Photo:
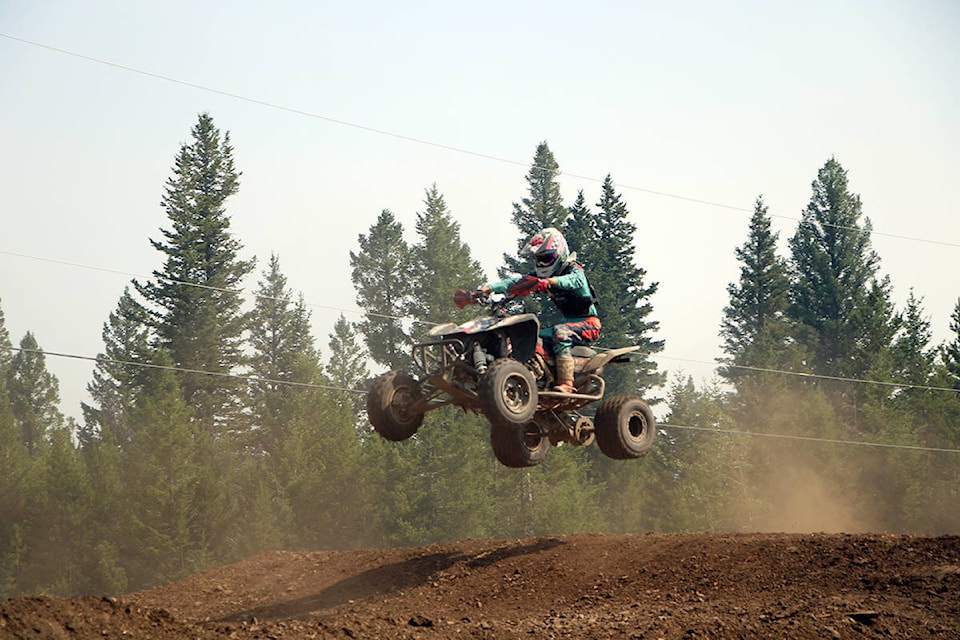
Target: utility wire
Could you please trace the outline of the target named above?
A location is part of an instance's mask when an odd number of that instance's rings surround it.
[[[780,374],[813,379],[819,379],[878,385],[900,388],[960,393],[960,390],[946,387],[842,377],[777,369],[717,363],[708,361],[659,355],[657,359],[703,364],[715,367],[723,366],[734,369]],[[0,249],[1,254],[87,269],[136,277],[150,277],[145,275],[111,268],[102,267],[26,254]],[[156,277],[173,283],[220,292],[247,296],[256,299],[273,300],[281,302],[291,302],[287,299],[273,296],[266,296],[250,292],[244,289],[227,289],[178,280],[154,273]],[[304,302],[306,306],[341,312],[389,319],[409,321],[433,326],[435,323],[409,316],[398,316],[345,308],[335,306]]]
[[[240,295],[256,299],[290,302],[287,298],[273,296],[267,296],[250,292],[245,289],[231,289],[212,286],[175,279],[155,272],[152,276],[110,268],[38,256],[0,249],[0,254],[69,266],[128,276],[146,278],[155,277],[176,284],[224,293]],[[404,320],[427,324],[435,324],[429,322],[410,317],[383,314],[372,312],[304,302],[306,306],[389,319]]]
[[[956,393],[960,393],[960,389],[900,382],[884,381],[818,374],[752,366],[720,363],[713,363],[706,361],[665,356],[657,356],[661,359],[710,365],[748,371],[781,374],[814,379],[839,381],[886,386],[897,388],[937,391],[944,391]]]
[[[7,349],[19,352],[98,362],[103,362],[180,372],[238,379],[246,381],[263,382],[349,393],[366,394],[365,390],[347,388],[266,378],[208,371],[165,365],[159,365],[150,363],[120,360],[111,358],[86,356],[33,349],[11,347]],[[960,449],[952,449],[860,441],[841,440],[784,434],[778,434],[670,424],[660,424],[657,429],[680,429],[749,436],[774,438],[844,445],[852,445],[934,452],[960,453]]]
[[[866,446],[871,447],[933,452],[960,453],[960,449],[942,448],[895,444],[822,438],[784,434],[777,434],[706,427],[689,426],[672,424],[658,424],[656,428],[665,430],[674,429],[692,430],[712,433],[774,438],[834,444]]]
[[[102,65],[246,102],[335,124],[457,153],[517,166],[528,166],[528,163],[445,144],[356,123],[223,90],[140,69],[0,32],[0,37]],[[623,183],[615,182],[615,186],[623,189],[741,212],[752,213],[753,209]],[[873,235],[951,247],[960,247],[960,243],[870,230]],[[563,175],[595,183],[602,183],[605,179],[567,172]],[[768,214],[772,217],[805,223],[803,218],[778,214]],[[824,226],[854,231],[862,230],[855,227],[821,222]]]
[[[186,373],[205,375],[217,377],[237,379],[253,382],[260,382],[284,385],[319,389],[333,391],[365,394],[367,391],[325,385],[267,378],[258,376],[234,374],[221,372],[216,372],[143,362],[119,360],[102,356],[96,357],[48,351],[40,349],[29,349],[11,346],[7,349],[18,352],[53,356],[72,359],[133,366]]]

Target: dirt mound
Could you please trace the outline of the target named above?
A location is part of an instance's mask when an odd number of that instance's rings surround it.
[[[960,537],[825,534],[651,535],[584,535],[516,540],[470,540],[418,548],[309,552],[272,552],[198,574],[172,584],[115,598],[20,597],[0,604],[0,638],[60,639],[117,638],[220,639],[289,638],[397,639],[502,638],[960,638]]]

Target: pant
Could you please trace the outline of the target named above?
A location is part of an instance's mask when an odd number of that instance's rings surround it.
[[[561,323],[548,327],[541,328],[539,336],[552,344],[553,354],[558,355],[567,354],[573,345],[588,345],[596,341],[600,337],[601,323],[598,317],[591,316],[584,319]]]

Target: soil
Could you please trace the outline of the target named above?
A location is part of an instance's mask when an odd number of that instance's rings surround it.
[[[0,603],[0,638],[61,639],[161,638],[166,639],[333,639],[426,640],[456,638],[513,639],[517,638],[674,639],[717,638],[960,638],[960,536],[815,534],[580,535],[509,540],[469,540],[415,548],[301,552],[277,550],[198,574],[175,583],[116,597],[19,597]]]

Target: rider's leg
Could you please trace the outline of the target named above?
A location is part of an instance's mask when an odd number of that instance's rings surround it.
[[[576,335],[566,324],[558,324],[553,327],[553,346],[557,378],[554,390],[566,393],[572,393],[576,391],[574,384],[574,361],[570,351]]]
[[[553,346],[557,375],[556,390],[569,393],[577,391],[574,385],[574,361],[570,351],[571,347],[575,344],[589,344],[598,339],[600,332],[600,320],[595,317],[590,317],[583,320],[557,324],[552,329]]]

